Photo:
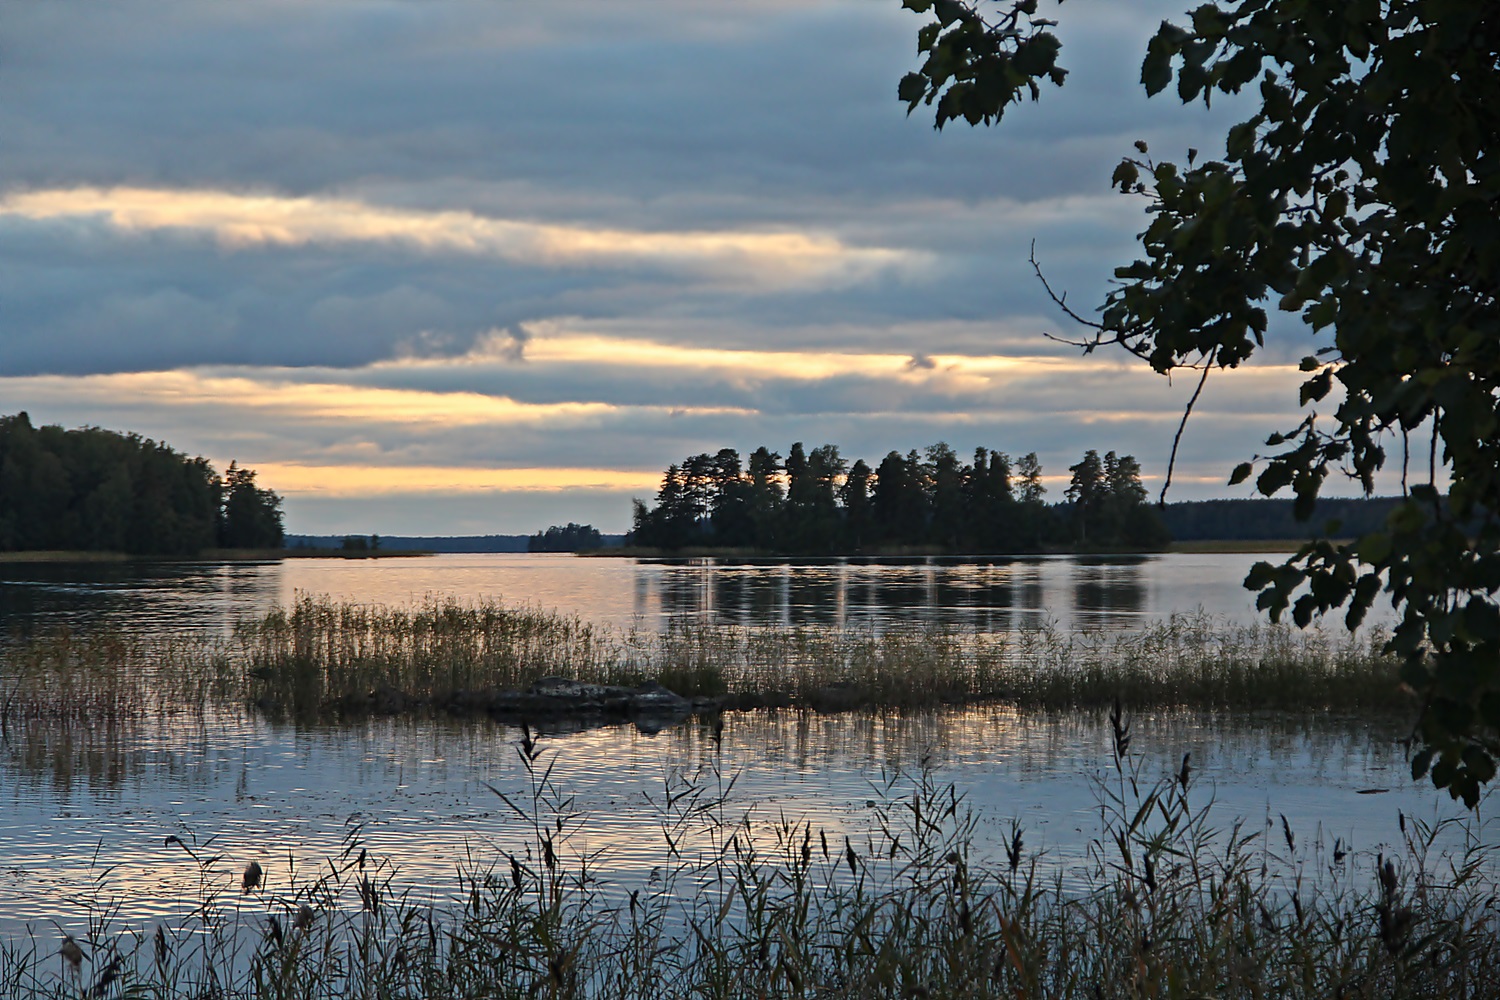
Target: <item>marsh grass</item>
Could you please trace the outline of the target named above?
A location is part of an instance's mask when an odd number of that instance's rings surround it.
[[[619,646],[608,633],[576,617],[494,603],[461,604],[455,601],[434,601],[408,608],[352,604],[302,596],[290,607],[238,625],[233,640],[235,655],[245,672],[249,696],[264,705],[280,706],[297,715],[315,714],[325,706],[358,704],[373,693],[384,692],[424,705],[448,701],[461,692],[514,689],[551,674],[593,680],[611,676],[618,662]]]
[[[229,638],[55,632],[0,644],[0,731],[25,721],[93,723],[252,705],[277,717],[320,720],[374,713],[485,711],[485,694],[520,689],[548,675],[630,687],[653,681],[698,703],[701,710],[795,704],[821,710],[914,709],[997,700],[1052,709],[1104,706],[1119,696],[1136,708],[1185,707],[1215,710],[1319,710],[1389,714],[1411,710],[1393,661],[1379,652],[1383,636],[1260,624],[1239,625],[1206,615],[1177,615],[1134,632],[1067,632],[1050,628],[1003,633],[970,633],[940,626],[869,629],[802,627],[775,629],[676,623],[663,633],[609,630],[571,616],[531,608],[441,600],[397,608],[334,601],[303,595],[288,607],[238,624]]]
[[[235,658],[244,668],[248,697],[295,715],[453,706],[477,692],[522,688],[547,675],[630,687],[652,681],[688,698],[716,699],[728,708],[790,703],[825,709],[903,709],[1004,699],[1025,706],[1062,708],[1106,705],[1119,696],[1137,708],[1183,706],[1217,709],[1276,709],[1398,712],[1411,707],[1399,687],[1395,663],[1379,652],[1382,637],[1267,625],[1236,625],[1205,615],[1179,615],[1132,633],[1070,633],[1052,629],[976,635],[939,627],[874,630],[815,628],[768,629],[675,624],[663,633],[616,633],[571,617],[530,609],[439,600],[405,610],[346,604],[303,596],[292,606],[237,629]]]
[[[81,633],[62,628],[36,636],[15,637],[0,643],[0,735],[14,727],[33,723],[116,724],[188,712],[200,713],[210,706],[239,698],[243,682],[221,643],[179,635],[158,637],[112,632]]]
[[[926,770],[881,780],[870,824],[857,828],[825,828],[785,814],[760,818],[735,811],[733,780],[709,748],[697,770],[670,778],[657,798],[659,863],[650,877],[611,885],[597,875],[606,859],[584,847],[589,820],[552,778],[550,748],[527,729],[516,748],[530,780],[525,794],[501,798],[516,819],[517,839],[490,858],[455,858],[457,874],[440,899],[403,889],[389,866],[369,856],[352,825],[341,851],[316,873],[267,862],[263,880],[249,888],[248,865],[188,839],[176,841],[181,863],[197,870],[199,888],[186,915],[150,928],[121,927],[108,900],[109,873],[101,871],[76,967],[63,955],[60,929],[45,925],[0,947],[0,995],[23,997],[467,997],[514,998],[816,997],[1085,998],[1365,998],[1492,997],[1500,995],[1500,927],[1494,861],[1471,836],[1446,855],[1433,847],[1449,830],[1403,818],[1395,856],[1358,852],[1286,823],[1223,823],[1186,760],[1176,773],[1147,777],[1133,752],[1128,718],[1112,713],[1113,749],[1098,784],[1099,829],[1078,877],[1065,886],[1050,860],[1033,853],[1024,828],[1009,824],[993,862],[975,853],[981,824],[956,788],[937,784]]]

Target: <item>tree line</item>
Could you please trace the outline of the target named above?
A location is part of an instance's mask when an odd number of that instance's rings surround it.
[[[283,543],[283,519],[280,496],[255,484],[255,471],[232,463],[222,478],[206,459],[188,457],[157,441],[94,427],[70,430],[54,425],[34,427],[25,412],[0,418],[0,551],[67,550],[183,555],[211,548],[276,548]]]
[[[544,532],[538,532],[528,537],[527,551],[535,553],[540,552],[574,552],[594,550],[604,546],[603,535],[591,525],[570,522],[565,526],[550,525]]]
[[[1298,520],[1291,499],[1244,498],[1177,502],[1168,504],[1162,509],[1163,519],[1174,539],[1180,541],[1207,539],[1224,540],[1279,540],[1325,538],[1357,538],[1383,530],[1389,518],[1404,503],[1401,497],[1319,497],[1314,520]]]
[[[1013,461],[1007,453],[980,447],[968,463],[942,441],[921,451],[890,452],[873,468],[861,458],[849,464],[833,444],[807,450],[798,441],[784,457],[762,445],[744,462],[734,448],[691,456],[666,470],[654,506],[638,499],[633,503],[633,527],[626,544],[670,550],[692,547],[732,548],[791,554],[837,554],[917,548],[969,553],[1031,552],[1057,548],[1146,548],[1164,545],[1170,538],[1140,484],[1140,467],[1134,457],[1090,451],[1075,466],[1063,503],[1047,503],[1041,463],[1033,451]]]

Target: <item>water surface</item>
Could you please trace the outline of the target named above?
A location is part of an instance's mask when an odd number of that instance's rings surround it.
[[[27,728],[0,738],[0,934],[49,919],[77,932],[102,912],[135,927],[191,907],[206,892],[227,890],[249,859],[266,867],[272,894],[325,865],[352,839],[394,868],[396,882],[441,902],[457,887],[459,866],[489,864],[525,847],[528,829],[496,793],[525,801],[532,791],[513,728],[480,721],[378,720],[348,726],[290,727],[230,710],[118,727]],[[983,634],[1038,627],[1130,631],[1180,612],[1202,611],[1231,623],[1256,621],[1252,600],[1238,584],[1258,555],[1171,555],[1121,558],[1045,558],[987,561],[655,562],[548,555],[449,555],[411,559],[0,565],[0,627],[9,634],[61,625],[86,630],[219,632],[303,594],[396,605],[439,599],[492,600],[555,609],[622,630],[700,623],[758,628],[813,627],[868,629],[930,623]],[[806,819],[836,838],[869,830],[886,780],[925,767],[964,793],[981,819],[978,848],[995,856],[1013,818],[1026,830],[1026,843],[1066,878],[1074,878],[1100,828],[1098,781],[1111,775],[1109,725],[1098,715],[1026,713],[993,706],[922,714],[747,713],[730,716],[720,746],[698,722],[650,736],[626,726],[546,735],[544,745],[558,794],[570,796],[580,822],[566,849],[588,857],[610,886],[638,884],[666,861],[660,804],[667,789],[736,783],[722,816]],[[1339,718],[1158,713],[1134,719],[1134,746],[1148,782],[1175,771],[1191,752],[1201,797],[1215,796],[1224,827],[1238,816],[1257,830],[1285,815],[1302,838],[1340,838],[1360,852],[1390,851],[1400,814],[1442,818],[1460,811],[1408,777],[1400,727]],[[206,875],[168,836],[205,846],[199,857],[222,856]]]
[[[1042,557],[974,562],[922,559],[865,562],[849,560],[774,562],[696,560],[676,562],[538,554],[447,554],[428,557],[368,560],[296,559],[267,563],[143,562],[108,564],[0,564],[0,626],[11,628],[63,623],[76,627],[223,629],[242,616],[259,614],[302,593],[401,606],[435,597],[490,599],[555,609],[601,624],[658,630],[675,621],[755,626],[879,627],[890,622],[938,624],[986,632],[1042,627],[1128,629],[1194,608],[1241,622],[1256,619],[1252,596],[1240,584],[1253,562],[1275,556],[1188,554],[1110,557]]]

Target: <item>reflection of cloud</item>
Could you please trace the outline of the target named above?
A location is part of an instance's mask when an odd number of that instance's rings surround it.
[[[15,193],[0,201],[0,216],[34,220],[102,219],[122,231],[144,233],[182,231],[207,233],[228,249],[317,244],[391,244],[422,254],[443,253],[494,257],[519,264],[547,267],[647,266],[753,285],[813,287],[861,282],[887,270],[920,263],[921,254],[880,248],[855,248],[829,236],[795,231],[650,231],[554,224],[482,216],[466,211],[422,211],[392,208],[337,198],[238,194],[219,191],[81,187]]]

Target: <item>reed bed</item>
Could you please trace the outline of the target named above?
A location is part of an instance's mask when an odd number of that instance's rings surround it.
[[[0,730],[27,721],[95,724],[251,705],[274,716],[314,720],[372,713],[484,710],[484,694],[525,688],[543,677],[559,676],[589,683],[632,686],[653,682],[696,702],[700,711],[782,705],[832,710],[921,708],[995,700],[1053,709],[1103,706],[1120,697],[1133,707],[1189,707],[1213,710],[1318,709],[1389,714],[1411,710],[1393,660],[1379,652],[1384,636],[1265,624],[1239,625],[1205,615],[1178,615],[1135,632],[1066,632],[1051,628],[983,635],[937,626],[873,630],[801,627],[784,629],[678,624],[663,632],[616,632],[567,615],[491,602],[430,601],[412,607],[392,608],[301,596],[291,606],[238,624],[229,638],[55,632],[0,644]]]
[[[1100,706],[1120,697],[1136,708],[1183,706],[1217,709],[1326,709],[1392,712],[1410,707],[1398,684],[1396,663],[1379,652],[1383,637],[1268,625],[1234,625],[1207,615],[1176,616],[1133,633],[1069,633],[1051,629],[973,635],[942,627],[894,628],[883,631],[815,628],[774,629],[675,624],[664,633],[616,634],[573,617],[488,603],[431,602],[414,608],[392,609],[301,598],[292,606],[237,629],[235,659],[244,666],[248,698],[296,715],[470,704],[474,692],[517,689],[549,676],[627,687],[652,682],[712,707],[792,704],[827,709],[903,709],[1000,699],[1049,708]]]
[[[453,701],[455,693],[517,689],[548,675],[600,681],[615,674],[620,648],[609,633],[575,617],[488,602],[467,605],[456,601],[431,601],[409,609],[353,604],[302,596],[291,607],[239,625],[233,634],[234,655],[244,669],[248,696],[260,703],[300,715],[317,714],[327,706],[361,704],[373,694],[384,693],[386,703],[426,706]]]
[[[491,858],[455,858],[458,873],[442,898],[401,887],[398,872],[370,857],[352,827],[342,852],[316,874],[214,853],[210,844],[176,843],[201,886],[184,917],[144,929],[116,925],[104,873],[89,908],[88,932],[74,939],[46,925],[0,945],[0,995],[22,997],[485,998],[1027,998],[1031,1000],[1137,1000],[1141,998],[1407,998],[1500,996],[1500,888],[1490,854],[1471,839],[1448,855],[1433,849],[1444,830],[1403,819],[1401,847],[1394,856],[1361,852],[1290,826],[1223,822],[1184,761],[1181,771],[1149,780],[1131,753],[1129,723],[1117,709],[1112,716],[1115,749],[1099,785],[1100,822],[1080,888],[1066,889],[1013,823],[993,863],[973,850],[980,826],[959,792],[921,773],[888,781],[868,827],[829,830],[786,816],[759,819],[734,812],[733,782],[710,752],[704,767],[669,784],[658,801],[661,862],[649,880],[611,885],[597,877],[601,858],[579,847],[588,822],[552,780],[547,747],[527,730],[516,747],[532,779],[528,797],[502,799],[517,821],[517,843]]]
[[[65,627],[36,636],[14,637],[0,644],[0,735],[14,727],[36,723],[115,724],[189,712],[203,713],[211,706],[228,703],[240,697],[243,687],[241,672],[232,665],[227,649],[213,641],[183,636],[150,636],[113,632],[80,633]]]

